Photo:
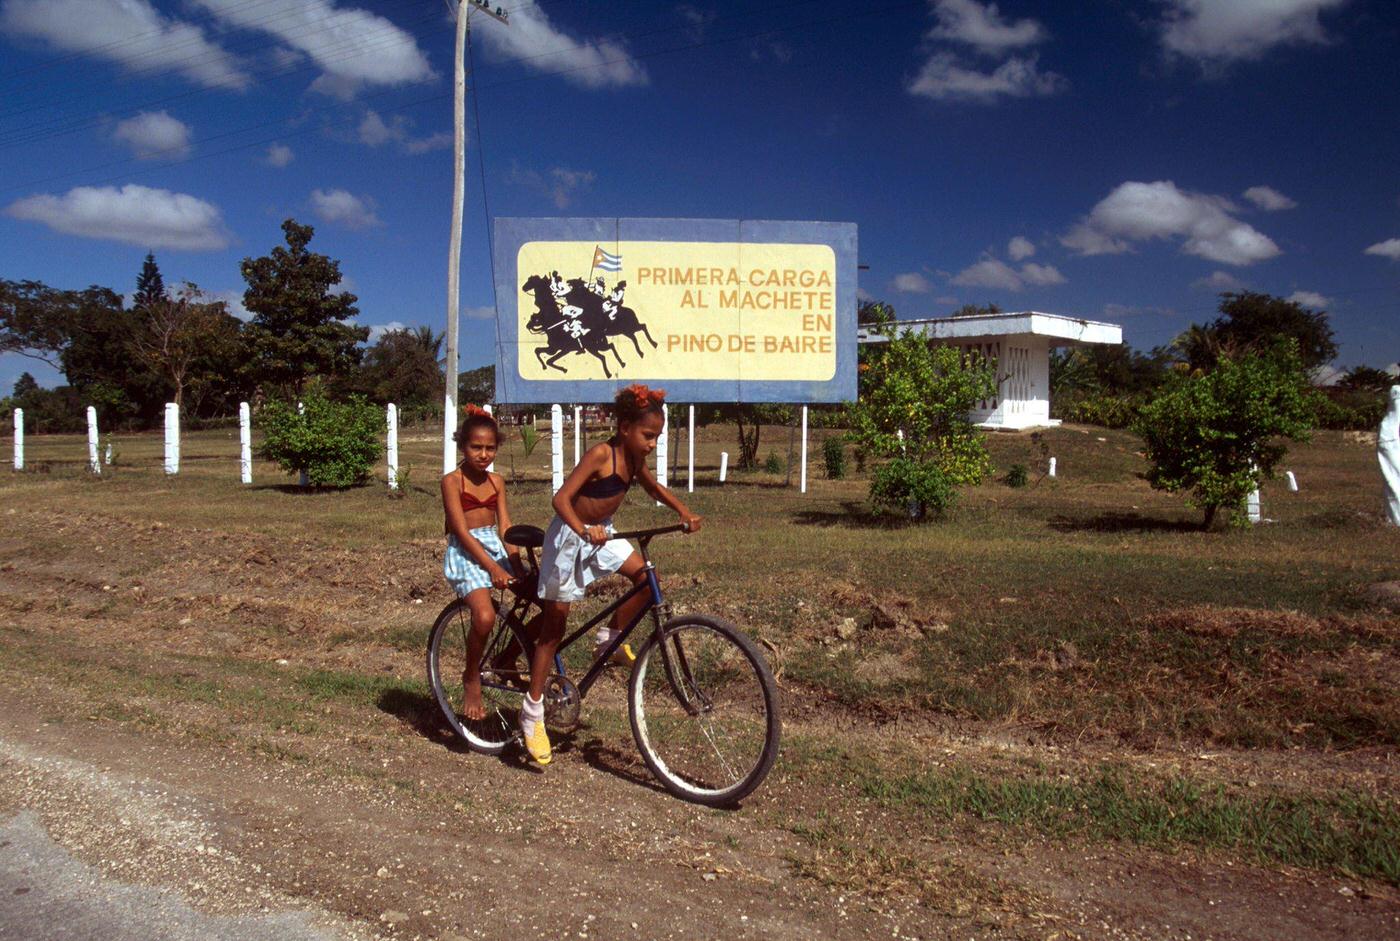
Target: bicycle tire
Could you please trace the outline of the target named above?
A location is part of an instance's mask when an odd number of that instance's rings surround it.
[[[776,684],[761,652],[736,626],[720,619],[695,614],[670,619],[645,642],[633,667],[628,690],[629,716],[635,740],[648,768],[671,794],[688,801],[711,807],[732,806],[762,784],[778,755],[781,727]]]
[[[489,668],[492,661],[514,641],[523,652],[530,649],[510,618],[499,614],[484,646],[481,664],[483,700],[488,712],[485,720],[467,720],[461,712],[464,693],[461,680],[466,668],[467,635],[471,628],[471,612],[465,600],[459,599],[448,604],[438,616],[429,635],[426,658],[429,682],[439,709],[450,728],[471,750],[488,755],[500,755],[518,736],[519,714],[528,677],[528,660],[525,654],[516,663],[524,669],[504,672]]]

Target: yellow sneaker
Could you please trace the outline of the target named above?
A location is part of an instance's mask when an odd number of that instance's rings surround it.
[[[526,750],[532,760],[541,766],[549,764],[552,758],[551,747],[543,721],[535,721],[527,719],[522,719],[522,735]]]
[[[608,662],[616,665],[629,666],[635,662],[636,657],[631,648],[629,643],[622,643],[612,654]],[[606,644],[600,644],[595,646],[595,658],[601,655],[605,649]]]

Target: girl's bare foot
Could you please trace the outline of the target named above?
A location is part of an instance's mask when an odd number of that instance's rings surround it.
[[[463,714],[466,719],[472,721],[478,721],[486,718],[486,711],[482,698],[480,673],[469,671],[463,674],[464,698]]]

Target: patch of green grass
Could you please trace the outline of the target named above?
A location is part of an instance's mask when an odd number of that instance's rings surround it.
[[[297,686],[310,695],[314,701],[341,700],[372,705],[386,692],[393,691],[406,694],[431,695],[425,680],[407,680],[386,676],[376,676],[344,671],[319,669],[310,671],[297,678]]]
[[[1219,784],[1205,784],[1180,775],[1154,782],[1107,765],[1085,780],[985,775],[966,770],[928,770],[908,775],[866,775],[861,782],[862,794],[887,805],[908,808],[946,820],[966,817],[1034,830],[1049,836],[1120,840],[1159,848],[1192,847],[1227,850],[1267,862],[1329,870],[1400,884],[1400,808],[1357,793],[1298,795],[1234,793]]]

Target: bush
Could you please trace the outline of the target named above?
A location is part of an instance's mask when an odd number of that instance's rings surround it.
[[[1367,391],[1331,389],[1316,397],[1313,423],[1315,427],[1334,430],[1356,430],[1373,431],[1377,429],[1387,410],[1387,404],[1385,395]]]
[[[370,475],[381,454],[380,434],[382,417],[380,409],[356,395],[345,402],[332,402],[317,388],[311,387],[302,398],[303,412],[299,412],[295,403],[274,400],[264,404],[257,417],[265,436],[261,452],[265,458],[274,461],[288,473],[306,472],[308,482],[315,486],[347,487],[365,481]]]
[[[785,466],[784,462],[776,453],[770,452],[764,463],[763,468],[764,471],[771,474],[782,474],[785,470]]]
[[[843,442],[840,437],[828,437],[823,443],[823,457],[827,479],[843,479],[846,474],[846,460]]]
[[[1005,481],[1008,486],[1014,488],[1022,488],[1028,485],[1029,471],[1027,465],[1020,463],[1014,463],[1009,469]]]
[[[1071,422],[1119,429],[1128,427],[1136,420],[1144,403],[1140,398],[1133,396],[1094,395],[1060,405],[1056,409],[1058,417]]]
[[[878,467],[873,474],[870,491],[870,501],[877,511],[905,516],[914,520],[923,520],[932,515],[941,515],[956,502],[956,491],[953,483],[938,464],[931,460],[921,462],[900,456]]]

